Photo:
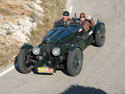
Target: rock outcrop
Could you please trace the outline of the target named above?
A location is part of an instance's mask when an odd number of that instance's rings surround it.
[[[15,40],[22,41],[20,42],[25,42],[29,41],[29,40],[28,36],[32,35],[29,33],[36,28],[38,22],[41,23],[42,23],[41,20],[43,16],[44,11],[43,10],[41,6],[39,5],[42,3],[41,0],[35,0],[37,1],[29,0],[1,0],[0,3],[0,35],[4,36],[8,36],[13,38]]]

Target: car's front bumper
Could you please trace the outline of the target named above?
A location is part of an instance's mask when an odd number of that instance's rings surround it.
[[[37,62],[37,65],[35,67],[35,72],[38,73],[52,73],[56,72],[56,69],[58,64],[58,60],[54,59],[50,59],[48,60],[44,59],[42,60]]]

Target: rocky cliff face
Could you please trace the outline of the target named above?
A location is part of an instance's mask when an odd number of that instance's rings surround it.
[[[31,34],[30,32],[34,30],[37,26],[37,23],[42,24],[43,24],[42,21],[44,11],[43,10],[41,6],[42,4],[41,0],[0,0],[0,68],[1,70],[1,66],[5,65],[5,64],[13,62],[14,61],[11,61],[17,54],[19,50],[19,49],[24,42],[28,42],[29,41],[29,37]]]
[[[44,12],[41,6],[40,6],[42,2],[40,1],[42,0],[0,0],[0,36],[12,38],[12,39],[23,42],[27,42],[29,40],[28,36],[30,36],[30,32],[35,29],[35,27],[37,26],[37,22],[38,23],[44,24],[40,21],[42,21],[43,14]]]

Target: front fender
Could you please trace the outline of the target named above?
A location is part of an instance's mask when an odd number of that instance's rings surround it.
[[[23,49],[32,49],[34,47],[31,45],[26,43],[20,48]]]
[[[100,33],[100,30],[102,25],[106,25],[102,22],[98,22],[95,26],[94,29],[94,33]]]
[[[69,48],[68,50],[70,51],[74,51],[74,49],[79,48],[77,47],[79,46],[75,45],[72,44]]]

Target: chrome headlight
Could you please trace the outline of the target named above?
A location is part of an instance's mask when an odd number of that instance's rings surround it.
[[[38,47],[34,47],[32,51],[34,55],[39,55],[40,53],[41,52],[39,47],[37,46]]]
[[[52,54],[55,56],[59,56],[61,52],[61,49],[59,47],[55,47],[54,49],[53,47]]]

